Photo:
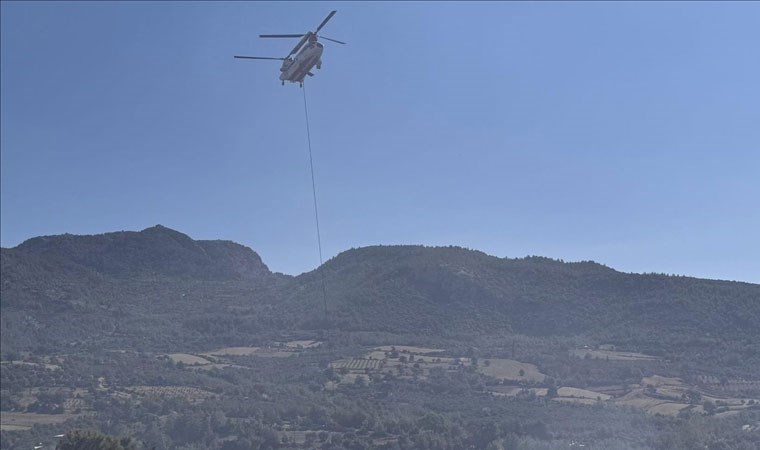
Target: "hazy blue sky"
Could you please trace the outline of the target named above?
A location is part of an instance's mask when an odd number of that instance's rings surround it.
[[[349,45],[325,43],[324,66],[307,84],[325,258],[352,247],[380,244],[460,245],[500,256],[540,255],[569,260],[594,260],[626,272],[662,272],[760,283],[760,3],[655,2],[415,3],[209,3],[193,2],[1,3],[2,246],[9,247],[37,235],[138,230],[160,223],[200,239],[229,239],[252,247],[274,271],[296,274],[318,266],[302,94],[297,85],[279,86],[279,62],[233,60],[233,53],[284,57],[295,41],[257,39],[258,33],[300,33],[314,28],[332,8],[339,11],[322,32]]]

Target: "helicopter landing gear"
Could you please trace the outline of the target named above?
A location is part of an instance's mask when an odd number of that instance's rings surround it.
[[[299,85],[300,88],[303,88],[303,82],[300,82]]]
[[[285,82],[284,84],[284,79],[281,83],[282,86],[284,86]]]

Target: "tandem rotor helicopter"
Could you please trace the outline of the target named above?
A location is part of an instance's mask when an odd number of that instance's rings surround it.
[[[318,38],[341,44],[347,44],[344,42],[322,36],[317,34],[331,18],[338,12],[333,9],[316,29],[303,34],[259,35],[260,38],[302,38],[298,43],[285,58],[249,56],[243,56],[235,55],[234,58],[245,59],[276,60],[282,60],[281,73],[279,78],[284,86],[285,81],[297,83],[302,87],[305,76],[315,76],[310,70],[315,66],[320,70],[322,62],[321,58],[323,51],[323,46],[318,40]]]

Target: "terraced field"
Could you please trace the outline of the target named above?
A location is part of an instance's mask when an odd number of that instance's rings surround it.
[[[184,386],[133,386],[125,389],[126,392],[140,396],[146,396],[153,395],[167,397],[177,397],[184,398],[192,402],[199,402],[209,398],[217,397],[215,393],[196,388]]]
[[[355,371],[378,370],[381,366],[381,360],[372,359],[354,358],[349,360],[342,360],[331,363],[330,366],[336,369],[346,368],[346,369]]]

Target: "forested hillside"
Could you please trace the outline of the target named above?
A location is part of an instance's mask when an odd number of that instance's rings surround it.
[[[186,332],[193,332],[210,316],[223,323],[233,321],[227,331],[238,327],[241,313],[262,329],[290,330],[324,328],[416,334],[447,337],[465,334],[477,335],[586,336],[599,340],[635,343],[654,349],[666,350],[668,343],[715,337],[739,342],[755,337],[760,327],[760,285],[651,274],[625,274],[593,262],[567,263],[542,257],[498,258],[476,251],[454,247],[382,246],[348,250],[328,261],[323,268],[294,277],[271,273],[254,251],[228,241],[196,241],[179,232],[158,226],[138,232],[122,232],[91,236],[51,236],[31,239],[15,248],[2,250],[2,307],[10,314],[25,312],[47,328],[68,311],[100,316],[106,330],[117,327],[123,337],[144,335],[140,320],[151,322],[157,312],[166,317],[168,333],[183,333],[170,322],[191,323]],[[33,331],[8,324],[2,329],[9,346],[24,341],[15,335]],[[322,274],[325,278],[328,314],[323,314]],[[164,330],[151,326],[148,334],[163,338]],[[118,310],[119,324],[108,316]]]

